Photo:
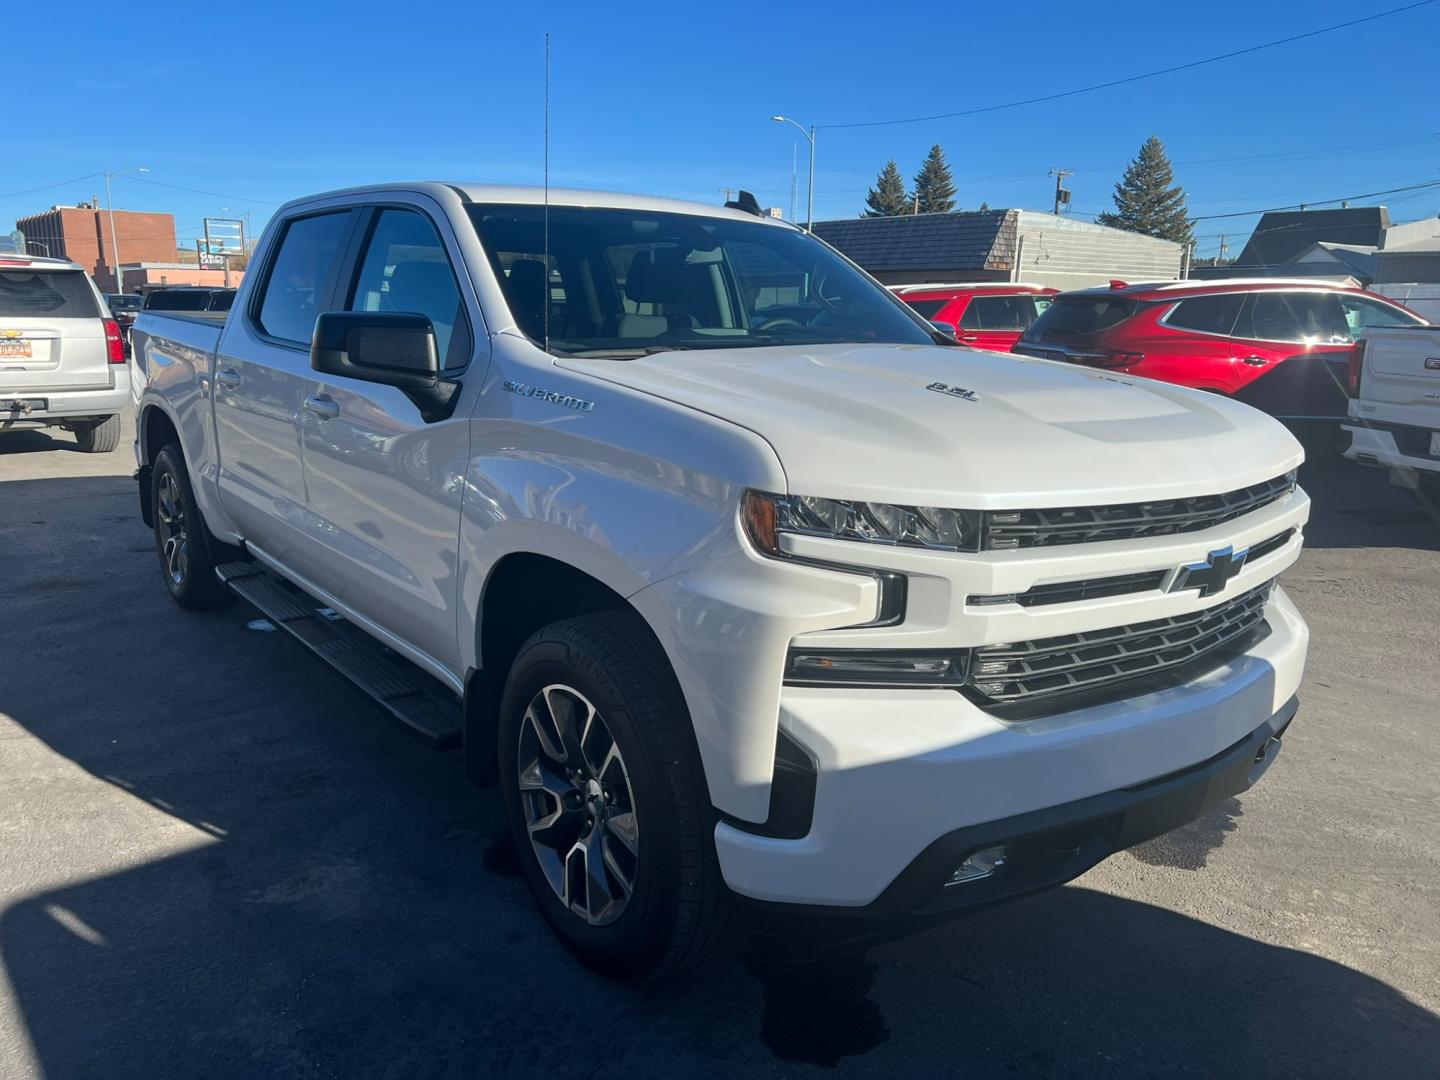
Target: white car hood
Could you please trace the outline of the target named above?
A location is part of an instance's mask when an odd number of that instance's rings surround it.
[[[1140,378],[1011,355],[951,347],[860,344],[666,352],[631,360],[559,358],[559,366],[673,401],[748,428],[770,442],[778,455],[791,492],[825,497],[984,509],[1098,504],[1224,492],[1264,481],[1297,467],[1304,455],[1284,426],[1258,411],[1221,397]],[[968,392],[963,394],[928,388],[937,383]]]

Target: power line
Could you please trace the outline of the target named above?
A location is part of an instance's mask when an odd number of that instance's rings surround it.
[[[1410,4],[1302,33],[1194,61],[1157,70],[1066,91],[999,104],[940,114],[879,121],[822,124],[817,126],[831,129],[888,126],[962,117],[987,113],[1052,101],[1188,70],[1258,52],[1374,21],[1434,4],[1440,0],[1419,0]]]
[[[14,192],[0,193],[0,198],[6,198],[15,197],[62,187],[77,183],[101,175],[101,173],[95,172],[69,180]]]
[[[129,174],[126,179],[182,191],[228,200],[244,201],[269,206],[277,206],[281,204],[268,200],[261,200],[249,197],[232,194],[220,193],[165,183],[144,177]],[[1427,2],[1436,2],[1436,0],[1427,0]]]
[[[1192,221],[1227,219],[1281,211],[1298,210],[1319,204],[1366,199],[1403,192],[1418,191],[1430,188],[1440,187],[1440,180],[1433,181],[1380,191],[1342,196],[1326,199],[1309,200],[1305,203],[1228,213],[1193,216]]]

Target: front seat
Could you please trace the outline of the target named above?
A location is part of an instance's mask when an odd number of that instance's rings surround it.
[[[628,269],[624,289],[626,297],[634,303],[651,305],[653,314],[624,314],[617,320],[614,336],[622,338],[646,338],[655,337],[674,329],[691,329],[699,324],[689,312],[690,287],[683,255],[678,248],[660,248],[636,254]]]

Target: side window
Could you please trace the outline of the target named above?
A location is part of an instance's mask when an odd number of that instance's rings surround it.
[[[1341,293],[1339,298],[1352,337],[1359,337],[1370,327],[1419,325],[1421,321],[1416,317],[1384,303],[1352,294]]]
[[[292,342],[308,344],[312,338],[319,303],[327,298],[323,296],[350,213],[346,210],[297,219],[287,224],[265,285],[257,320],[265,333]]]
[[[962,325],[968,328],[1001,331],[1024,331],[1037,317],[1034,302],[1029,296],[1007,296],[982,296],[971,299],[966,311],[966,319],[971,321],[962,320]]]
[[[428,316],[434,328],[438,353],[446,369],[462,367],[469,361],[470,339],[459,290],[445,247],[430,221],[418,212],[400,209],[383,209],[374,223],[348,310],[357,311],[416,313]]]
[[[949,301],[942,299],[920,299],[908,300],[904,301],[923,318],[928,320],[935,319]]]
[[[1230,294],[1196,297],[1182,301],[1164,318],[1167,326],[1225,336],[1231,335],[1245,298],[1243,294]]]
[[[975,330],[981,329],[980,312],[977,298],[972,297],[967,302],[958,325],[960,329]]]
[[[1249,339],[1316,344],[1340,344],[1351,340],[1348,325],[1335,293],[1317,291],[1291,292],[1268,290],[1250,294],[1236,326],[1235,336]]]

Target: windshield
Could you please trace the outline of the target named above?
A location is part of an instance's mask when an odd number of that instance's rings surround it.
[[[130,294],[106,294],[107,303],[112,312],[138,310],[141,306],[141,297]]]
[[[874,343],[933,344],[931,331],[884,289],[880,289],[827,247],[802,232],[786,227],[694,215],[607,208],[550,207],[547,267],[544,210],[536,205],[475,205],[468,209],[518,326],[537,343],[548,335],[551,352],[626,357],[653,351],[786,344]]]

